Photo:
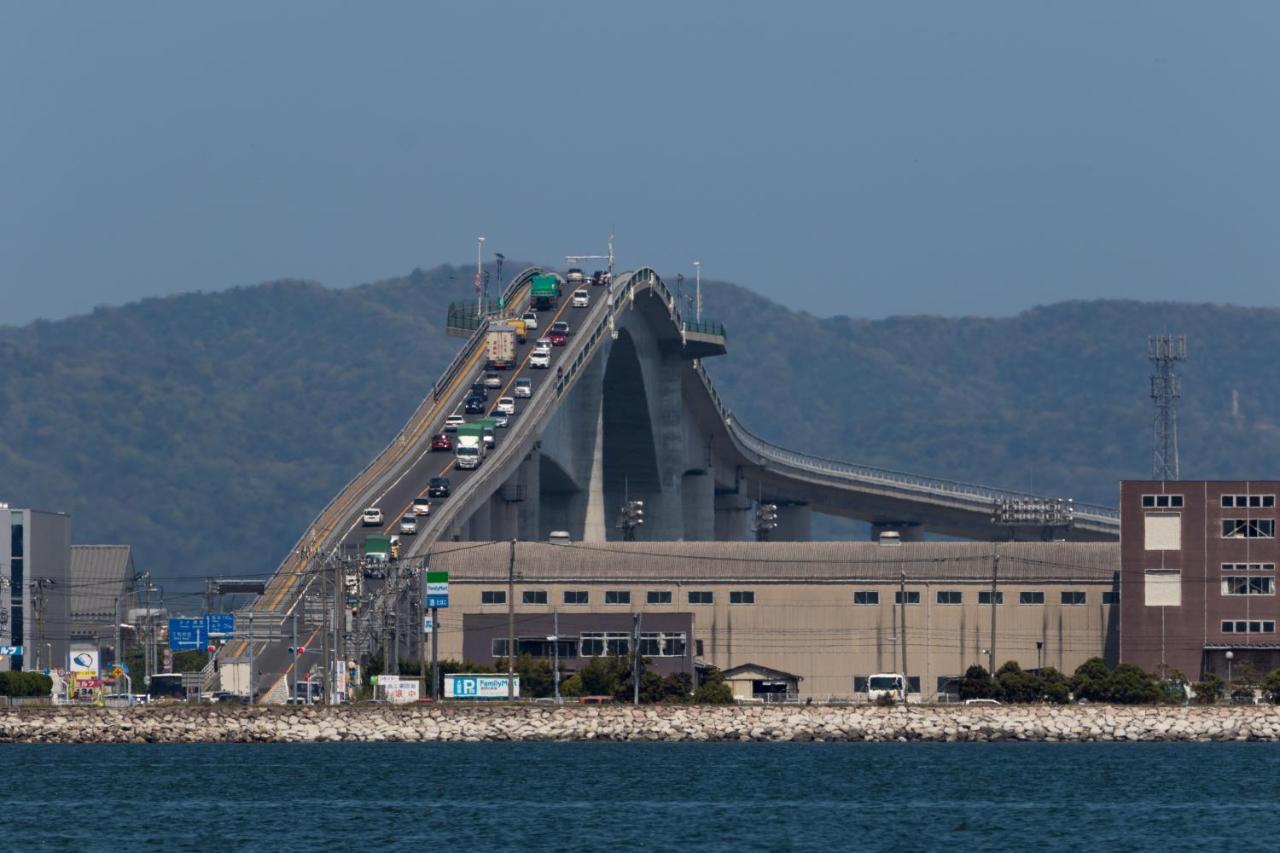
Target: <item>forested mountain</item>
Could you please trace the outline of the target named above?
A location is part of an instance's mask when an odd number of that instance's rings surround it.
[[[65,320],[0,330],[0,498],[16,505],[69,510],[76,542],[124,542],[136,545],[138,566],[171,578],[269,571],[328,499],[392,437],[461,343],[443,333],[446,302],[470,295],[470,272],[445,267],[343,291],[292,281],[149,300]],[[704,284],[706,314],[726,322],[731,354],[708,361],[718,387],[745,425],[765,437],[813,453],[899,469],[1114,504],[1117,479],[1149,474],[1151,413],[1145,343],[1147,334],[1168,330],[1189,335],[1191,355],[1184,372],[1181,429],[1184,477],[1275,476],[1280,465],[1280,380],[1270,367],[1280,348],[1280,311],[1219,306],[1102,302],[1057,304],[1004,319],[903,317],[871,321],[796,313],[736,285]]]

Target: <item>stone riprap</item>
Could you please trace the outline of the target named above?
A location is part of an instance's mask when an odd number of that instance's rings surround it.
[[[100,743],[185,742],[448,741],[932,741],[1161,741],[1280,740],[1280,709],[1272,707],[964,706],[928,706],[884,708],[866,706],[834,707],[583,706],[484,706],[372,706],[281,708],[151,706],[131,709],[52,707],[0,710],[0,742]]]

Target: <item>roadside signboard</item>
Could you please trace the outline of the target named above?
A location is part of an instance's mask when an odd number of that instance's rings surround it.
[[[69,651],[70,663],[69,669],[80,675],[96,677],[100,674],[100,658],[99,651],[96,647],[91,645],[73,644]]]
[[[417,680],[395,676],[382,675],[378,676],[377,685],[382,691],[386,702],[394,704],[403,704],[416,702],[419,697],[419,684]]]
[[[9,646],[0,645],[0,657],[13,656],[23,656],[23,646],[19,645],[7,645]]]
[[[427,571],[426,608],[447,608],[449,604],[448,572],[442,571]]]
[[[423,618],[423,632],[428,633],[432,631],[434,626],[433,618],[429,615],[425,615]]]
[[[169,628],[168,637],[170,649],[176,651],[202,650],[208,647],[208,637],[205,619],[179,618],[169,619]]]
[[[461,674],[450,674],[444,676],[445,699],[506,699],[508,695],[508,675]],[[519,677],[515,675],[512,694],[516,699],[520,696]]]
[[[206,613],[204,618],[206,625],[206,634],[211,637],[230,635],[234,632],[235,622],[234,613]]]

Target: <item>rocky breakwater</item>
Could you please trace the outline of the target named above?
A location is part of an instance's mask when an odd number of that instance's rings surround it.
[[[565,741],[1133,741],[1280,740],[1280,709],[1265,707],[968,706],[917,706],[906,708],[795,706],[767,707],[649,706],[552,707],[535,705],[403,706],[276,708],[159,706],[128,709],[60,708],[17,708],[0,711],[0,742],[115,743],[392,741],[396,742]]]

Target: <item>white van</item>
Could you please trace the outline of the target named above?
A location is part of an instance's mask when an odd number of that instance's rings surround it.
[[[874,702],[884,696],[888,696],[898,703],[904,700],[906,689],[906,682],[903,675],[894,673],[880,673],[870,675],[867,680],[867,687],[866,696],[868,701]]]

